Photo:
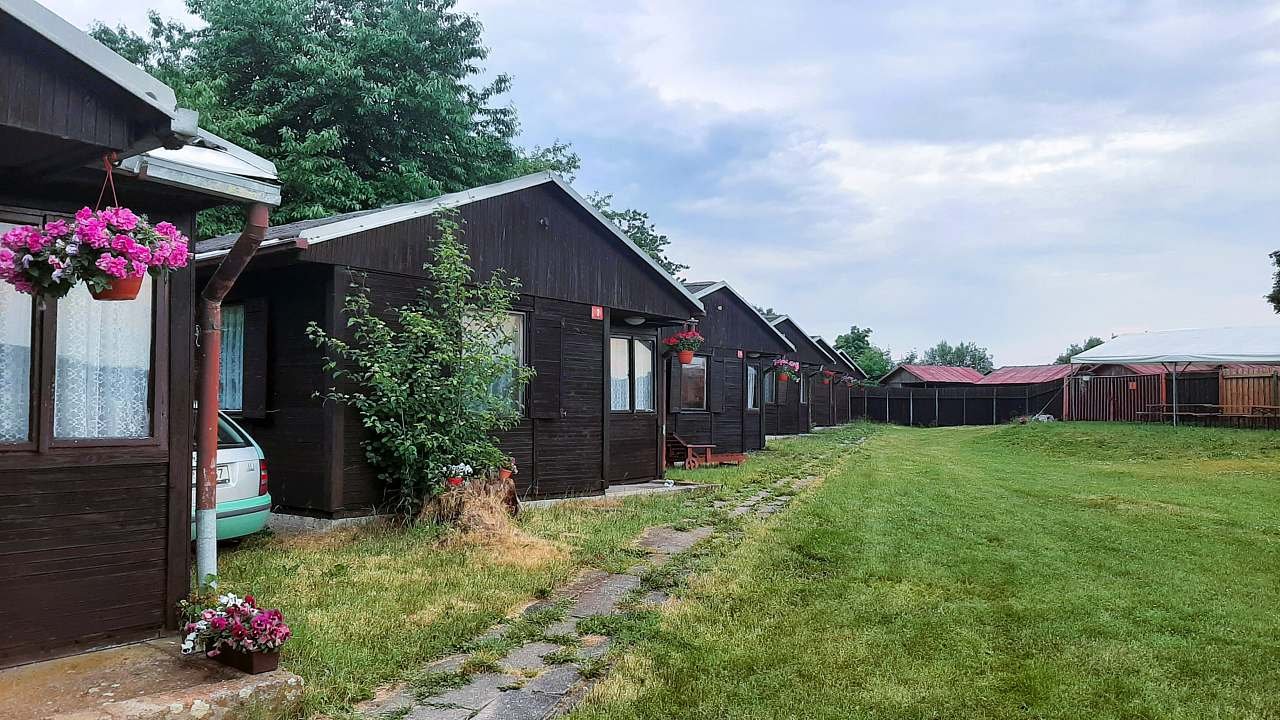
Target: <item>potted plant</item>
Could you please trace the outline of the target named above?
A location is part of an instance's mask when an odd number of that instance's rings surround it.
[[[56,219],[41,227],[21,226],[11,229],[0,238],[0,277],[21,292],[56,298],[64,297],[81,281],[85,282],[93,296],[100,300],[130,300],[136,298],[146,275],[157,276],[188,265],[190,258],[189,239],[169,222],[153,225],[127,208],[112,207],[98,212],[86,207],[76,213],[74,223]]]
[[[665,339],[664,343],[670,348],[676,351],[681,364],[689,364],[693,362],[694,354],[701,346],[705,340],[696,329],[691,328],[682,331]]]
[[[788,360],[784,358],[779,358],[773,362],[773,367],[777,373],[779,381],[786,382],[790,380],[792,374],[798,374],[801,365],[795,361]]]
[[[499,480],[504,481],[510,480],[514,475],[518,474],[518,471],[515,459],[512,457],[507,457],[503,465],[499,467],[498,472]]]
[[[445,483],[448,488],[458,488],[464,485],[466,480],[475,472],[471,465],[464,463],[460,463],[445,467]]]
[[[292,636],[280,610],[259,608],[251,595],[240,597],[230,593],[220,594],[207,590],[193,595],[179,603],[180,614],[186,621],[184,628],[185,635],[181,648],[183,654],[191,654],[202,649],[206,656],[250,674],[273,671],[278,667],[280,647]]]

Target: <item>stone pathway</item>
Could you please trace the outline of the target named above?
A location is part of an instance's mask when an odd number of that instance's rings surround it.
[[[477,638],[474,652],[447,657],[427,667],[423,676],[428,690],[405,687],[361,709],[365,717],[380,720],[545,720],[563,715],[578,703],[603,673],[612,638],[581,632],[581,622],[621,614],[623,608],[663,605],[670,597],[661,590],[645,590],[641,580],[645,572],[668,562],[716,533],[710,526],[681,530],[665,527],[648,528],[635,543],[649,554],[645,561],[625,573],[611,574],[596,570],[585,571],[562,589],[524,609],[521,614]],[[821,480],[815,477],[784,479],[739,498],[716,501],[712,504],[734,519],[750,514],[763,519],[783,509],[802,490]],[[507,648],[505,653],[496,663],[483,659],[486,645]],[[529,623],[536,623],[538,637],[530,638]],[[509,632],[516,642],[507,641]]]

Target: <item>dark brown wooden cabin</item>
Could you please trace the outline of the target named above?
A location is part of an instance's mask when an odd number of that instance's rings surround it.
[[[850,422],[850,399],[849,386],[843,382],[843,377],[850,376],[860,379],[861,374],[854,364],[848,361],[843,354],[821,336],[811,338],[823,349],[832,363],[823,370],[833,372],[834,376],[824,383],[828,378],[824,375],[817,376],[814,388],[815,393],[827,392],[829,399],[826,405],[828,411],[826,415],[817,415],[818,402],[814,401],[815,415],[815,425],[825,425],[834,426]]]
[[[37,301],[0,282],[0,507],[0,667],[70,654],[158,635],[172,621],[175,603],[188,592],[192,463],[193,273],[189,269],[152,282],[135,301],[94,302],[82,284],[65,299]],[[0,14],[0,230],[67,217],[95,201],[105,178],[101,157],[108,151],[135,158],[140,151],[188,142],[185,127],[195,114],[176,108],[173,91],[33,2],[12,0]],[[200,189],[139,180],[119,171],[115,180],[120,203],[193,234],[196,211],[224,202]]]
[[[787,359],[799,362],[801,366],[799,377],[794,377],[788,382],[779,382],[770,367],[764,393],[766,434],[771,435],[790,435],[807,433],[814,427],[812,403],[814,397],[813,382],[820,382],[821,370],[832,363],[825,353],[792,319],[785,315],[772,318],[771,323],[797,350],[786,355]]]
[[[795,350],[794,346],[748,302],[725,282],[700,282],[685,284],[704,305],[706,317],[698,323],[698,330],[706,340],[691,365],[682,365],[673,354],[667,364],[669,396],[668,431],[689,443],[715,445],[715,453],[740,453],[763,449],[765,436],[762,395],[765,372],[775,358]]]
[[[377,305],[402,305],[418,296],[439,211],[455,207],[478,279],[501,269],[521,280],[521,293],[512,315],[518,357],[537,371],[525,401],[527,419],[500,437],[502,447],[516,459],[518,491],[526,499],[596,494],[612,484],[641,482],[661,477],[666,394],[658,329],[701,316],[701,304],[564,182],[546,172],[434,199],[272,228],[227,304],[243,308],[243,367],[236,377],[240,397],[224,398],[223,405],[240,416],[271,461],[271,492],[280,512],[326,517],[364,516],[376,511],[385,498],[361,446],[365,436],[357,411],[316,400],[312,393],[331,384],[322,367],[322,353],[304,335],[311,321],[337,336],[346,335],[342,308],[353,277],[368,286]],[[216,238],[199,245],[197,259],[201,273],[224,253],[230,238]]]

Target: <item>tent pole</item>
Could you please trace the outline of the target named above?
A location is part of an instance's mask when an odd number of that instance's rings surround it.
[[[1172,375],[1173,385],[1172,389],[1173,411],[1173,426],[1178,427],[1178,380],[1177,365],[1176,361],[1173,365]]]

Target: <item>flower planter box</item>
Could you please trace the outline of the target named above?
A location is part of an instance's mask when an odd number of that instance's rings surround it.
[[[127,301],[136,299],[140,292],[144,275],[111,280],[110,284],[101,290],[91,290],[90,294],[95,300],[104,301]]]
[[[221,648],[213,658],[221,663],[237,669],[248,674],[258,674],[276,670],[279,665],[279,652],[257,653],[251,653],[233,649]]]
[[[695,354],[694,351],[678,351],[678,355],[679,361],[683,364],[690,364],[693,362]]]

